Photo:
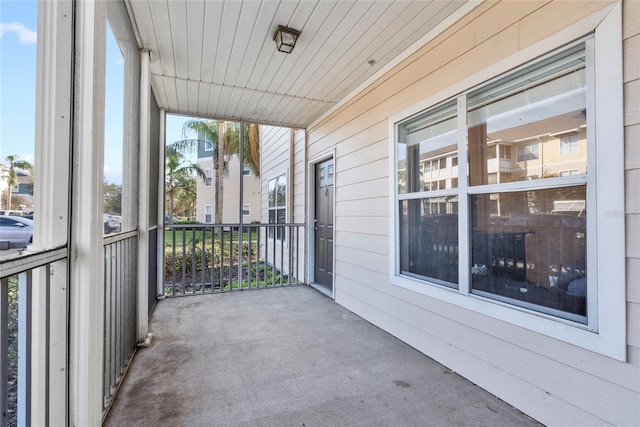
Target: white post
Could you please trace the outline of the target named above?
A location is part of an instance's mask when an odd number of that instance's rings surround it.
[[[35,155],[38,162],[35,173],[34,198],[37,219],[34,223],[34,244],[28,248],[32,252],[54,248],[67,244],[69,229],[69,192],[72,102],[73,32],[73,1],[38,2],[38,32],[36,86]],[[34,271],[33,280],[32,320],[31,425],[44,425],[47,416],[50,425],[65,425],[67,418],[67,348],[67,295],[68,287],[67,260],[52,264],[51,270],[41,269]],[[49,300],[49,315],[47,319],[47,283],[50,287]],[[47,331],[49,335],[47,346]]]
[[[71,259],[70,296],[70,416],[68,424],[78,426],[95,426],[101,424],[102,412],[104,283],[103,230],[104,115],[105,59],[107,2],[74,2],[76,10],[75,41],[75,80],[73,156],[73,171],[70,255]]]
[[[138,212],[138,264],[137,297],[137,342],[142,343],[147,339],[148,327],[148,314],[149,252],[149,205],[150,135],[150,111],[149,52],[143,49],[140,53],[140,121],[138,179],[138,196],[137,200]]]
[[[158,166],[159,170],[158,179],[158,226],[157,245],[158,249],[157,254],[157,296],[164,296],[164,247],[165,243],[164,239],[165,225],[165,162],[165,146],[166,148],[165,135],[166,111],[162,108],[160,111],[160,128]]]

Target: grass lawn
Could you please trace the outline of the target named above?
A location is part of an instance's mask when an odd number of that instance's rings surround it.
[[[200,243],[204,238],[206,242],[211,242],[212,234],[212,230],[198,229],[175,229],[175,241],[176,245],[182,245],[184,239],[187,243],[191,243],[194,238]],[[242,233],[242,238],[244,242],[248,242],[251,233],[251,239],[253,242],[257,241],[259,229],[253,227],[250,232],[246,232]],[[173,230],[165,228],[164,236],[165,246],[173,246],[174,233]],[[223,237],[225,244],[229,242],[230,235],[233,241],[238,241],[238,231],[233,232],[225,231]],[[216,237],[215,242],[219,242],[219,237]]]

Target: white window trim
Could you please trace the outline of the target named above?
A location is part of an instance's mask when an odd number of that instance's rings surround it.
[[[249,204],[243,204],[243,216],[250,216],[251,212],[251,205]],[[247,213],[244,212],[246,211]]]
[[[208,141],[204,141],[204,151],[207,152],[213,151],[213,145],[212,143]]]
[[[214,220],[212,205],[205,205],[204,208],[203,222],[206,224],[210,224],[213,223],[213,218]],[[210,217],[210,221],[207,221],[207,215],[211,216]],[[207,213],[207,210],[211,211],[209,212],[211,213]]]
[[[389,182],[391,219],[390,224],[389,279],[392,284],[577,346],[622,361],[626,361],[626,302],[624,192],[606,191],[607,188],[620,188],[624,181],[624,143],[622,73],[622,6],[618,3],[608,9],[604,9],[556,34],[513,55],[469,77],[390,118],[389,123],[389,166],[392,173]],[[592,201],[586,227],[591,230],[588,263],[592,284],[588,288],[587,301],[597,301],[595,312],[588,312],[588,326],[560,318],[528,310],[521,307],[483,298],[470,293],[468,272],[459,278],[459,289],[453,289],[398,275],[399,233],[397,205],[398,195],[396,179],[396,123],[504,73],[539,56],[540,52],[550,52],[595,30],[593,41],[596,59],[596,73],[590,73],[588,85],[593,87],[598,100],[587,99],[587,106],[598,120],[590,122],[588,134],[596,137],[589,139],[588,162],[604,173],[590,175],[587,187],[587,198]],[[459,133],[458,142],[459,153],[466,153],[466,134]],[[460,250],[459,265],[470,266],[469,252]],[[468,221],[459,221],[459,236],[469,236]],[[460,203],[459,217],[468,218],[468,203]],[[607,150],[599,150],[596,158],[595,141],[607,141]],[[460,154],[459,166],[462,171],[466,168],[466,156]],[[458,180],[463,193],[467,192],[467,180]],[[466,108],[457,115],[466,118]],[[616,163],[620,168],[606,167]],[[596,193],[597,188],[606,189]]]
[[[206,168],[205,171],[206,178],[205,181],[205,187],[212,187],[213,183],[213,169],[211,168]]]

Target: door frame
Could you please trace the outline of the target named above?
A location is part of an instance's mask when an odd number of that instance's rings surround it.
[[[308,279],[308,284],[315,289],[329,297],[335,300],[336,290],[335,270],[336,258],[335,244],[336,240],[335,214],[336,200],[335,194],[336,190],[336,157],[335,148],[332,148],[307,159],[307,172],[308,177],[307,184],[308,203],[307,222],[308,226],[307,229],[308,249],[307,253]],[[329,293],[327,289],[321,286],[315,284],[315,233],[314,226],[316,191],[316,166],[321,163],[333,158],[334,164],[334,194],[332,210],[333,212],[333,238],[334,246],[332,264],[333,277],[332,286],[332,291]]]

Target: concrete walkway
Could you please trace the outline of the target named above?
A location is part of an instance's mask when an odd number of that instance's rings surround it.
[[[137,353],[106,421],[105,426],[428,426],[532,426],[538,424],[512,407],[308,287],[294,287],[168,299],[159,303],[149,324],[154,337],[151,347]]]

